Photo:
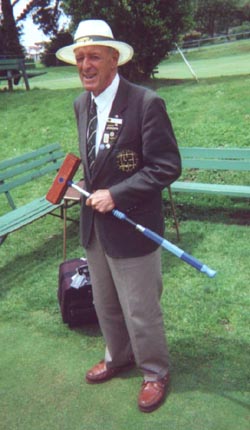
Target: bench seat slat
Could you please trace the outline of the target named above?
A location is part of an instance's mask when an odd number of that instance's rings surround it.
[[[37,219],[42,217],[52,212],[64,204],[63,203],[57,204],[59,205],[54,205],[47,201],[45,197],[43,197],[35,200],[2,216],[0,218],[0,236],[6,235],[32,222]]]
[[[184,168],[195,169],[218,170],[229,170],[246,171],[250,171],[250,164],[248,160],[235,160],[229,159],[225,160],[211,159],[206,159],[198,158],[194,159],[188,158],[184,158],[182,161],[182,165]]]

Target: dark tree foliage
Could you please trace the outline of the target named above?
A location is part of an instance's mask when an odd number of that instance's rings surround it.
[[[135,53],[133,60],[126,65],[121,67],[122,74],[135,81],[141,81],[150,77],[151,73],[163,58],[167,56],[179,34],[189,27],[191,21],[190,16],[191,11],[190,0],[151,0],[151,1],[139,0],[63,0],[62,6],[66,14],[72,18],[72,30],[74,31],[81,20],[86,19],[104,19],[109,23],[117,40],[125,41],[133,46]]]
[[[238,6],[236,14],[237,14],[238,22],[237,24],[241,24],[240,25],[245,22],[250,21],[250,1],[248,2],[246,2],[242,7]]]
[[[52,38],[50,43],[48,43],[44,53],[41,58],[42,63],[47,67],[52,66],[59,66],[64,65],[65,67],[65,63],[60,61],[56,58],[55,54],[57,50],[65,46],[69,45],[73,43],[73,39],[70,33],[66,32],[59,32],[56,36]]]
[[[229,28],[232,24],[237,13],[238,5],[238,0],[200,0],[196,3],[198,3],[197,10],[195,15],[196,29],[212,37],[217,33],[228,33]]]

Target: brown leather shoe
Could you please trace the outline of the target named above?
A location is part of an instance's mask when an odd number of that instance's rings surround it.
[[[101,383],[109,380],[119,373],[128,369],[134,365],[134,362],[131,361],[131,362],[124,366],[119,367],[107,368],[106,364],[104,360],[102,360],[96,365],[91,368],[86,374],[86,381],[93,384],[96,383]]]
[[[160,380],[156,381],[144,381],[141,388],[138,399],[138,405],[140,410],[144,412],[151,412],[160,406],[164,400],[170,384],[170,376],[168,373],[165,377]]]

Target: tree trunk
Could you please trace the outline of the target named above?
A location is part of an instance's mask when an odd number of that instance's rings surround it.
[[[23,56],[23,49],[19,41],[19,35],[18,31],[14,17],[13,11],[13,7],[11,4],[11,0],[2,0],[2,12],[3,16],[2,27],[2,38],[3,38],[2,42],[3,54],[7,57],[19,56]]]

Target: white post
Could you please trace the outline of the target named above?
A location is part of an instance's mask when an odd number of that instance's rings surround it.
[[[184,61],[186,65],[187,65],[193,76],[196,80],[198,83],[198,78],[191,66],[190,64],[184,55],[184,54],[180,48],[179,48],[177,44],[175,44],[177,49]]]

